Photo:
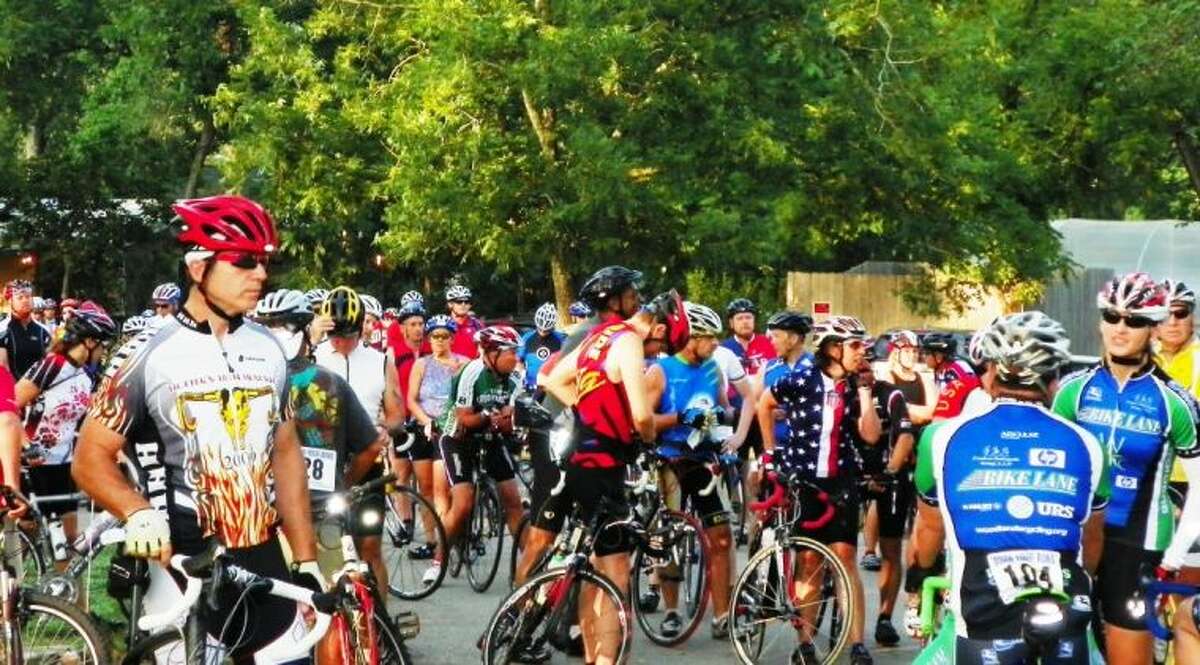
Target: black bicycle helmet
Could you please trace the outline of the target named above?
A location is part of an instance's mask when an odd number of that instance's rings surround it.
[[[785,310],[774,314],[767,320],[766,327],[769,330],[776,329],[794,332],[801,335],[806,335],[811,331],[813,323],[812,317],[804,313],[789,310]]]
[[[597,311],[605,309],[609,298],[620,294],[629,288],[640,289],[643,276],[641,272],[620,266],[608,266],[597,271],[586,280],[579,292],[578,299],[584,302]]]
[[[351,336],[362,332],[365,316],[365,309],[359,296],[355,290],[346,286],[339,286],[329,292],[328,296],[320,306],[320,314],[331,318],[335,324],[330,332],[332,336],[342,337]]]
[[[954,354],[957,349],[957,341],[950,333],[936,332],[931,332],[925,334],[921,339],[921,348],[926,351],[944,353],[949,355]]]
[[[69,344],[77,343],[89,338],[104,341],[115,338],[117,334],[117,326],[107,313],[99,308],[77,310],[73,317],[65,323],[64,341]]]
[[[753,302],[746,298],[736,298],[728,303],[726,309],[727,319],[739,313],[746,313],[757,314],[757,308]]]

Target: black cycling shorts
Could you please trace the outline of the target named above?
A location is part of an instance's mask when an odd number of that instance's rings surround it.
[[[827,545],[841,542],[857,546],[861,503],[852,481],[835,478],[813,480],[814,484],[826,491],[831,497],[835,497],[832,502],[834,510],[832,518],[822,526],[816,529],[801,529],[800,534]],[[819,518],[825,512],[825,507],[814,498],[807,502],[802,516],[805,521]]]
[[[602,507],[622,516],[628,513],[625,482],[626,470],[624,466],[612,468],[586,468],[571,464],[567,466],[564,490],[565,500],[578,504],[581,518],[589,522]],[[604,529],[597,537],[595,548],[596,555],[601,556],[633,552],[634,542],[628,530],[621,528]]]
[[[1144,631],[1148,630],[1145,623],[1140,586],[1140,571],[1146,566],[1153,568],[1161,562],[1162,552],[1154,552],[1106,538],[1103,547],[1103,553],[1097,573],[1095,588],[1099,614],[1103,621],[1124,629]]]
[[[915,499],[915,486],[907,474],[902,474],[895,480],[891,486],[885,486],[882,492],[876,493],[872,492],[868,494],[868,499],[875,502],[878,521],[879,538],[897,539],[903,537]]]
[[[238,645],[230,655],[236,663],[251,663],[255,652],[284,636],[296,620],[297,605],[294,601],[263,593],[251,593],[239,604],[243,589],[234,585],[227,585],[220,590],[217,610],[209,609],[207,603],[201,602],[198,606],[204,608],[204,621],[210,635],[227,645]],[[256,546],[226,550],[232,562],[254,573],[287,581],[291,580],[290,568],[285,558],[279,535],[275,533],[270,539]],[[171,569],[172,576],[183,589],[183,577]],[[181,555],[195,555],[198,551],[180,551]],[[224,626],[229,626],[222,636],[221,631]]]
[[[530,491],[530,508],[533,527],[556,533],[560,531],[570,509],[570,497],[565,491],[555,496],[550,493],[558,485],[562,472],[550,456],[548,432],[537,430],[531,430],[528,437],[530,459],[533,470],[533,482]]]
[[[76,492],[76,486],[71,476],[71,463],[65,464],[48,464],[29,467],[29,484],[28,491],[40,497],[55,495],[71,494]],[[47,516],[54,515],[60,516],[76,512],[79,500],[49,501],[38,501],[38,511]]]
[[[672,509],[680,509],[684,507],[684,499],[690,504],[690,512],[697,517],[706,529],[730,523],[730,507],[723,483],[719,481],[713,491],[706,496],[700,494],[712,483],[713,475],[707,464],[685,458],[678,458],[669,461],[660,479],[663,495]],[[680,495],[679,503],[675,503],[676,483]]]
[[[426,436],[422,427],[412,435],[413,443],[403,454],[407,456],[412,462],[425,461],[432,461],[439,457],[438,446]]]
[[[1013,639],[994,640],[956,637],[954,665],[1024,665],[1032,660],[1030,647],[1018,636]],[[1039,662],[1045,665],[1076,665],[1089,662],[1087,635],[1085,631],[1060,639]]]
[[[439,443],[441,455],[451,487],[458,484],[473,482],[474,467],[477,462],[481,443],[472,437],[462,440],[447,436],[441,436]],[[498,441],[485,444],[483,461],[485,473],[498,483],[515,479],[515,465],[507,449]]]

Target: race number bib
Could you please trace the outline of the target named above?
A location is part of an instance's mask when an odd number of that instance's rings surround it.
[[[1062,594],[1064,585],[1060,554],[1054,551],[1042,550],[1016,550],[987,554],[988,569],[1002,602],[1007,605],[1013,603],[1021,594],[1031,591],[1042,590]]]
[[[337,452],[333,450],[317,448],[303,447],[302,451],[304,456],[309,488],[316,491],[331,492],[335,491],[336,479],[338,471],[337,458]]]

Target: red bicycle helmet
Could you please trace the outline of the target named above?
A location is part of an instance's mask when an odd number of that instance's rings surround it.
[[[180,243],[213,252],[227,251],[259,253],[274,253],[278,248],[278,239],[272,218],[259,204],[240,196],[215,196],[204,198],[178,201],[171,207],[184,224],[177,238]]]
[[[655,297],[644,309],[653,314],[656,322],[666,324],[665,342],[668,348],[668,354],[678,353],[687,343],[691,335],[691,330],[683,299],[676,290],[672,289]]]
[[[494,325],[482,329],[475,334],[474,340],[485,352],[500,351],[519,348],[521,342],[519,334],[511,327],[504,325]]]

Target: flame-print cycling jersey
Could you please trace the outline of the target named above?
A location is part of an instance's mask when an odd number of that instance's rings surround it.
[[[134,461],[151,505],[167,512],[174,548],[186,554],[201,548],[206,537],[215,536],[225,547],[242,548],[258,545],[270,539],[277,521],[270,459],[277,425],[286,416],[284,394],[287,377],[286,362],[282,347],[264,327],[237,319],[231,321],[228,333],[220,340],[211,333],[207,323],[198,323],[182,311],[158,327],[136,336],[115,354],[91,406],[89,416],[126,439],[126,455]]]
[[[1130,378],[1121,387],[1106,367],[1097,366],[1068,376],[1062,381],[1054,402],[1053,411],[1085,428],[1106,446],[1111,463],[1112,501],[1106,513],[1106,538],[1151,551],[1162,551],[1169,545],[1174,531],[1174,516],[1167,489],[1175,455],[1188,458],[1200,455],[1197,445],[1195,401],[1184,390],[1152,366]]]
[[[1093,510],[1103,508],[1108,499],[1106,458],[1103,446],[1087,430],[1039,405],[1005,400],[993,403],[977,415],[967,415],[932,424],[923,431],[914,481],[922,501],[939,509],[946,527],[946,543],[951,563],[951,603],[960,619],[956,626],[960,638],[1001,639],[1020,636],[1023,607],[1019,601],[1029,592],[1047,587],[1070,596],[1089,615],[1091,583],[1081,564],[1082,526]],[[1087,618],[1081,615],[1079,630],[1086,629]]]

